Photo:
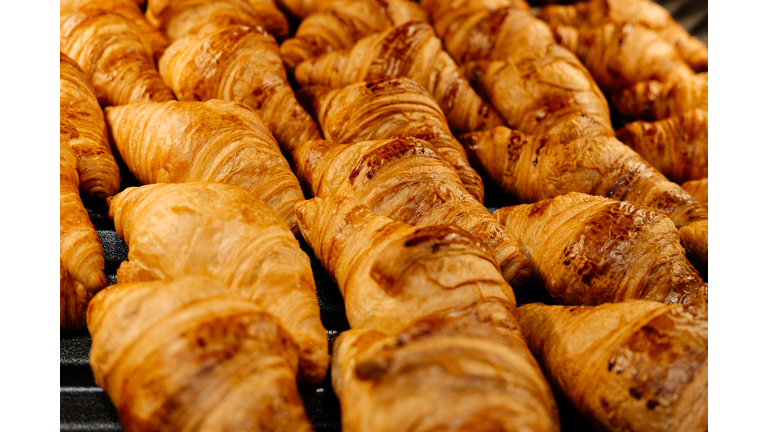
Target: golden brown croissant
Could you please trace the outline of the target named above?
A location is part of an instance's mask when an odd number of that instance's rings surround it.
[[[378,214],[413,225],[454,224],[468,231],[485,245],[500,267],[504,278],[514,287],[521,285],[531,274],[530,265],[520,252],[514,239],[490,214],[485,207],[474,199],[465,189],[456,173],[428,142],[411,137],[399,139],[359,142],[349,146],[326,141],[315,141],[307,143],[294,154],[298,174],[316,197],[346,196],[365,204]]]
[[[298,349],[292,337],[272,315],[228,290],[219,282],[207,278],[191,276],[172,280],[113,285],[95,297],[88,311],[88,327],[92,337],[90,361],[96,383],[106,391],[116,408],[124,431],[241,430],[312,431],[296,386]]]
[[[329,52],[350,48],[360,39],[385,30],[390,27],[404,24],[410,21],[427,21],[426,15],[416,3],[408,0],[332,0],[314,13],[302,20],[293,37],[284,41],[279,50],[287,68],[291,73],[302,62]]]
[[[70,144],[70,139],[78,137],[77,130],[65,119],[61,119],[60,126],[60,295],[61,328],[80,328],[85,325],[83,312],[91,295],[107,285],[107,279],[104,273],[104,258],[100,239],[80,198],[78,187],[77,158]]]
[[[298,103],[287,79],[278,47],[273,37],[257,27],[232,25],[204,35],[190,36],[175,42],[169,47],[159,64],[161,74],[180,100],[197,101],[216,99],[240,102],[255,110],[277,140],[282,150],[288,154],[295,148],[307,141],[322,138],[315,122]]]
[[[63,53],[60,53],[60,118],[70,123],[77,131],[76,136],[70,138],[69,143],[77,156],[77,171],[82,192],[92,198],[104,199],[117,193],[120,188],[121,177],[119,169],[110,148],[104,114],[98,102],[92,86],[78,65]]]
[[[551,44],[514,59],[502,61],[478,61],[467,64],[465,70],[468,78],[480,88],[504,118],[509,126],[529,134],[543,134],[556,127],[570,117],[578,115],[586,116],[600,123],[608,130],[612,130],[609,107],[607,101],[591,76],[575,55],[557,44]]]
[[[708,73],[704,72],[683,80],[664,84],[657,81],[644,81],[612,94],[612,104],[619,112],[628,117],[632,118],[649,120],[662,119],[677,115],[682,115],[686,112],[693,109],[702,109],[708,112]]]
[[[168,42],[161,32],[147,21],[143,12],[138,3],[134,0],[60,0],[60,13],[62,16],[78,9],[89,8],[103,9],[121,15],[134,22],[141,31],[146,40],[150,45],[152,49],[154,59],[158,61],[164,51],[168,47]]]
[[[694,72],[675,50],[673,46],[664,41],[658,33],[640,24],[615,24],[610,22],[599,26],[587,28],[578,28],[567,26],[556,26],[554,31],[557,42],[575,53],[591,73],[597,83],[605,92],[612,92],[643,81],[654,80],[664,83],[678,81],[693,76]]]
[[[128,261],[123,262],[117,272],[118,283],[177,278],[186,275],[201,275],[216,279],[274,315],[296,339],[300,348],[300,364],[303,378],[316,383],[324,377],[328,364],[327,335],[321,322],[310,261],[291,232],[278,216],[261,201],[238,187],[216,183],[182,183],[149,185],[125,190],[109,200],[109,217],[114,219],[116,231],[129,248]]]
[[[146,11],[148,21],[160,29],[172,43],[184,37],[197,35],[201,36],[232,25],[246,26],[263,28],[264,24],[258,16],[249,0],[149,0]]]
[[[512,233],[526,257],[533,264],[534,276],[560,304],[591,305],[635,299],[651,300],[666,303],[692,303],[708,299],[708,287],[685,257],[685,251],[680,244],[680,236],[671,220],[661,213],[626,202],[618,202],[605,198],[573,192],[556,198],[496,210],[493,215]]]
[[[706,70],[708,66],[708,49],[706,45],[691,35],[681,26],[677,24],[665,8],[649,0],[590,0],[567,5],[550,5],[545,7],[539,12],[538,17],[553,26],[562,25],[577,27],[592,27],[600,25],[606,22],[642,24],[656,31],[662,39],[673,46],[681,57],[696,71]]]
[[[668,180],[635,152],[615,138],[612,132],[593,120],[580,116],[574,116],[549,130],[548,135],[529,135],[504,127],[462,135],[460,139],[473,159],[477,161],[500,188],[520,202],[529,203],[558,196],[570,192],[578,192],[601,196],[653,208],[666,214],[681,231],[695,224],[699,243],[684,244],[687,250],[694,246],[698,255],[705,256],[708,244],[707,237],[708,217],[706,209],[678,185]]]
[[[708,177],[708,111],[696,109],[685,113],[654,122],[637,121],[629,124],[616,132],[616,137],[635,151],[670,180],[679,183]]]
[[[706,208],[708,208],[708,178],[704,178],[699,180],[693,180],[685,182],[680,186],[686,191]]]
[[[60,23],[60,50],[75,61],[82,69],[93,85],[97,98],[102,106],[122,105],[140,101],[153,101],[160,102],[174,99],[172,92],[163,82],[157,71],[153,58],[152,49],[139,28],[130,20],[118,14],[99,9],[86,8],[61,16]]]
[[[269,205],[294,232],[298,233],[293,206],[304,199],[301,187],[273,138],[259,118],[252,110],[238,103],[212,100],[205,102],[186,102],[146,103],[106,108],[106,116],[114,144],[128,168],[142,184],[196,182],[219,182],[241,187]]]
[[[665,305],[645,300],[594,306],[546,306],[539,303],[519,307],[520,322],[526,340],[556,389],[566,395],[577,409],[600,431],[707,431],[708,375],[708,314],[706,305]]]
[[[559,431],[559,423],[552,393],[523,339],[514,314],[497,303],[487,302],[477,307],[445,312],[425,318],[396,335],[388,337],[376,331],[357,329],[344,332],[334,341],[333,360],[333,385],[341,405],[343,430],[348,432],[401,431]]]
[[[297,97],[317,119],[326,139],[342,143],[352,143],[361,141],[408,137],[420,138],[430,142],[438,152],[457,172],[468,192],[482,203],[484,198],[484,188],[481,178],[468,162],[465,150],[453,136],[442,111],[430,94],[421,86],[412,80],[401,77],[387,77],[367,83],[360,82],[338,89],[331,89],[327,87],[310,87],[297,92]]]
[[[378,215],[362,203],[341,195],[327,198],[316,198],[297,205],[297,213],[302,233],[329,274],[336,282],[344,298],[346,314],[351,327],[368,329],[392,335],[401,331],[418,319],[442,310],[467,307],[482,301],[498,302],[508,309],[514,309],[515,301],[514,293],[505,282],[494,259],[477,239],[462,229],[452,225],[440,225],[416,227]]]
[[[400,76],[410,78],[428,91],[441,108],[452,131],[456,134],[488,129],[505,123],[492,106],[481,99],[474,91],[449,54],[441,49],[441,42],[435,35],[430,25],[423,22],[410,22],[360,40],[350,49],[336,51],[300,64],[295,72],[296,81],[303,87],[315,85],[341,87],[361,81],[372,81],[389,76]]]

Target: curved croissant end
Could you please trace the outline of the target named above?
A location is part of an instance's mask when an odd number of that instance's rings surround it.
[[[708,73],[704,72],[680,81],[669,82],[665,84],[657,81],[643,81],[629,87],[613,93],[611,97],[613,106],[622,114],[627,117],[648,120],[658,120],[677,115],[682,115],[691,110],[698,109],[708,111]]]

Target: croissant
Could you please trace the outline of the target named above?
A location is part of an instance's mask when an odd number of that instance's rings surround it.
[[[359,82],[340,89],[332,89],[325,87],[310,87],[297,92],[297,97],[317,119],[326,139],[342,143],[352,143],[360,141],[407,137],[414,137],[429,141],[443,158],[452,165],[469,193],[482,203],[484,196],[484,188],[481,178],[469,163],[465,150],[452,134],[440,107],[425,89],[411,79],[400,77],[386,77],[369,83]]]
[[[477,161],[500,188],[519,202],[534,202],[571,192],[578,192],[601,196],[652,208],[666,214],[680,231],[681,239],[685,239],[684,230],[699,239],[698,243],[682,244],[689,250],[694,247],[697,255],[706,256],[707,245],[708,217],[706,209],[678,185],[668,180],[635,152],[616,139],[610,130],[593,120],[580,116],[574,116],[549,130],[548,135],[529,135],[503,127],[463,135],[459,138],[472,158]]]
[[[708,426],[708,314],[706,305],[666,305],[644,300],[588,307],[546,306],[540,303],[519,307],[520,323],[531,350],[539,360],[556,391],[562,392],[596,429],[610,431],[706,431]]]
[[[172,92],[164,83],[156,70],[151,47],[142,34],[141,30],[130,20],[118,14],[99,9],[85,8],[61,16],[60,23],[61,34],[60,43],[60,50],[75,61],[92,83],[99,102],[102,106],[122,105],[140,101],[152,101],[161,102],[174,99]]]
[[[233,25],[216,30],[208,34],[187,37],[172,43],[159,63],[160,73],[180,100],[193,101],[216,99],[240,102],[255,110],[277,140],[282,150],[288,154],[296,147],[309,140],[322,138],[316,124],[298,103],[288,81],[279,52],[279,48],[272,36],[254,27]]]
[[[284,60],[286,68],[292,73],[300,63],[329,52],[350,48],[360,39],[385,30],[390,27],[404,24],[410,21],[427,21],[426,15],[416,3],[408,0],[333,0],[329,2],[323,2],[323,7],[310,15],[305,13],[294,37],[285,40],[280,48],[281,56]]]
[[[674,47],[666,42],[654,31],[640,24],[615,24],[609,22],[597,27],[585,28],[578,28],[567,26],[557,26],[554,31],[557,42],[575,53],[591,73],[595,80],[602,89],[609,93],[635,84],[642,81],[655,80],[665,83],[686,79],[694,75],[694,71],[677,53]]]
[[[232,25],[256,27],[265,27],[249,0],[149,0],[146,11],[146,16],[149,22],[159,29],[172,43],[187,36],[204,35]]]
[[[60,0],[60,13],[62,16],[78,9],[89,8],[104,9],[118,14],[134,22],[141,31],[145,39],[150,45],[152,49],[154,59],[158,61],[164,51],[168,47],[168,42],[161,32],[147,21],[143,12],[139,4],[134,0]]]
[[[88,326],[92,339],[90,362],[96,383],[105,390],[117,409],[124,431],[239,430],[312,431],[295,383],[299,351],[294,340],[275,318],[260,308],[230,292],[219,282],[207,278],[190,276],[173,280],[113,285],[95,297],[88,310]]]
[[[679,183],[708,177],[708,111],[696,109],[679,116],[675,116],[654,122],[637,121],[629,124],[616,132],[616,137],[635,151],[670,180]]]
[[[77,158],[70,145],[70,139],[79,137],[77,131],[66,119],[61,119],[60,126],[60,298],[60,328],[82,328],[85,324],[84,317],[85,309],[91,295],[107,285],[107,279],[104,273],[104,258],[100,240],[80,198],[78,189]]]
[[[538,17],[553,26],[562,25],[577,27],[592,27],[600,25],[606,22],[641,24],[651,28],[659,34],[660,38],[673,46],[681,57],[696,71],[706,70],[708,66],[708,49],[706,45],[691,35],[681,26],[677,24],[665,8],[651,1],[645,0],[590,0],[567,5],[550,5],[545,7],[539,12]]]
[[[80,188],[85,195],[102,200],[119,192],[121,179],[120,172],[109,145],[103,111],[99,105],[93,88],[77,64],[63,53],[60,53],[60,118],[70,123],[77,131],[76,136],[70,138],[69,143],[77,156],[76,163]]]
[[[274,0],[250,0],[250,3],[257,15],[264,24],[268,32],[272,34],[276,39],[281,40],[285,39],[290,34],[290,25],[287,18],[277,6]]]
[[[489,301],[500,302],[505,308],[514,309],[515,301],[514,293],[503,279],[495,260],[475,237],[457,226],[441,225],[416,227],[378,215],[364,204],[343,196],[335,196],[327,198],[315,198],[296,205],[296,210],[303,235],[330,276],[335,280],[344,299],[346,314],[351,328],[364,328],[392,335],[401,331],[418,319],[445,309],[468,307],[478,302]]]
[[[705,178],[697,180],[691,180],[684,183],[680,186],[686,191],[706,208],[708,207],[708,178]]]
[[[449,54],[441,49],[441,42],[435,35],[430,25],[423,22],[410,22],[359,40],[353,48],[329,53],[309,61],[302,62],[295,71],[296,81],[303,87],[314,85],[341,87],[361,81],[372,81],[389,76],[400,76],[410,78],[429,92],[441,108],[452,131],[457,134],[486,129],[504,124],[503,120],[492,106],[482,100],[474,91]]]
[[[612,104],[622,115],[631,118],[650,120],[662,119],[677,115],[682,115],[686,112],[693,109],[701,109],[708,112],[708,73],[704,72],[683,80],[664,84],[657,81],[644,81],[612,94]]]
[[[122,263],[117,271],[118,283],[171,279],[187,275],[200,275],[216,279],[274,315],[299,344],[300,365],[303,379],[316,383],[323,379],[328,365],[327,335],[321,322],[310,261],[291,232],[278,216],[261,201],[238,187],[216,183],[183,183],[150,185],[127,189],[108,200],[110,218],[114,219],[116,232],[129,248],[128,261]]]
[[[277,144],[257,115],[251,110],[239,103],[212,100],[205,102],[186,102],[146,103],[106,108],[106,117],[114,144],[128,168],[142,184],[197,182],[220,182],[240,187],[267,203],[294,232],[298,233],[293,206],[304,199],[300,184],[279,149]]]
[[[690,303],[707,300],[708,287],[685,257],[685,251],[680,244],[680,237],[671,220],[659,212],[627,202],[618,202],[605,198],[574,192],[531,204],[498,209],[493,214],[513,235],[533,267],[534,276],[560,304],[590,305],[634,299],[651,300],[666,303]]]
[[[485,207],[474,199],[465,189],[456,173],[428,142],[412,137],[407,138],[360,142],[350,145],[342,145],[325,141],[308,142],[294,154],[298,175],[316,197],[349,197],[365,204],[380,215],[413,225],[453,224],[466,230],[483,243],[500,267],[504,278],[515,288],[530,277],[531,270],[530,265],[520,252],[514,239],[491,215]]]
[[[380,332],[358,329],[345,331],[334,341],[332,373],[334,389],[340,400],[343,430],[348,432],[377,431],[480,431],[560,431],[557,411],[551,391],[529,351],[513,316],[508,310],[495,303],[484,303],[481,307],[442,313],[426,318],[395,335],[387,337]]]

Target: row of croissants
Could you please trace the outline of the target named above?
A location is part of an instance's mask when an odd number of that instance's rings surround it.
[[[708,286],[701,276],[708,264],[707,161],[707,47],[680,27],[663,8],[648,0],[592,0],[536,10],[520,0],[60,0],[60,328],[87,328],[92,338],[90,361],[96,383],[111,397],[125,431],[312,431],[296,382],[315,386],[329,374],[340,403],[342,431],[560,431],[555,393],[563,396],[600,431],[707,431],[708,390]],[[331,341],[322,323],[311,262],[296,238],[304,238],[341,292],[350,328]],[[117,283],[108,287],[102,244],[81,199],[104,202],[129,255],[117,271]],[[560,305],[517,304],[515,290],[543,289]],[[484,183],[491,180],[516,205],[488,211]],[[122,189],[119,161],[143,186]],[[610,108],[635,121],[614,132]]]

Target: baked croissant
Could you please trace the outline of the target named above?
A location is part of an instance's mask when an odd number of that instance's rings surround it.
[[[632,118],[649,120],[662,119],[677,115],[682,115],[686,112],[693,109],[701,109],[708,112],[708,73],[704,72],[683,80],[664,84],[657,81],[644,81],[612,94],[612,105],[624,116]]]
[[[63,53],[60,53],[60,118],[70,123],[77,132],[75,136],[69,138],[69,143],[77,156],[76,163],[80,189],[86,196],[103,200],[119,192],[121,179],[119,168],[111,151],[103,112],[98,102],[92,86],[78,65]]]
[[[706,208],[708,208],[708,177],[703,179],[695,180],[691,180],[684,183],[680,186],[686,191]]]
[[[395,335],[387,337],[379,332],[359,329],[345,331],[334,341],[333,358],[333,386],[341,404],[342,428],[345,432],[380,431],[560,431],[557,411],[551,390],[526,345],[513,314],[497,303],[487,302],[477,307],[451,311],[427,317]]]
[[[503,278],[495,261],[480,242],[465,230],[452,225],[440,225],[416,227],[378,215],[362,203],[343,196],[335,196],[327,198],[315,198],[297,205],[296,209],[302,233],[329,275],[335,280],[344,299],[346,314],[351,328],[363,328],[391,335],[398,333],[419,319],[436,312],[453,308],[464,308],[483,301],[498,302],[508,309],[514,309],[516,297]]]
[[[264,24],[255,11],[249,0],[149,0],[146,11],[146,16],[149,22],[160,29],[172,43],[187,36],[204,35],[232,25],[256,27],[264,27]]]
[[[427,21],[426,15],[415,2],[407,0],[332,0],[315,12],[303,19],[294,36],[284,41],[280,48],[280,53],[288,70],[292,73],[300,63],[329,52],[350,48],[360,39],[385,30],[390,27],[404,24],[410,21]]]
[[[139,4],[134,0],[60,0],[60,13],[62,16],[78,9],[89,8],[104,9],[118,14],[134,22],[152,48],[153,56],[155,60],[159,59],[168,45],[168,41],[159,30],[148,22]]]
[[[530,203],[571,192],[578,192],[607,197],[619,201],[627,201],[658,210],[667,215],[681,231],[681,238],[685,238],[684,231],[689,232],[699,239],[698,243],[682,244],[689,250],[694,247],[697,255],[706,256],[707,246],[708,217],[706,209],[678,185],[668,180],[635,152],[616,139],[611,131],[593,120],[580,116],[573,116],[549,130],[548,135],[529,135],[504,127],[497,127],[488,131],[470,133],[459,137],[472,158],[477,161],[500,188],[519,202]]]
[[[687,112],[683,115],[675,116],[654,122],[637,121],[629,124],[616,132],[616,137],[635,151],[670,180],[679,183],[708,177],[708,111],[696,109]]]
[[[106,116],[113,141],[127,167],[142,184],[197,182],[220,182],[240,187],[266,203],[294,232],[298,233],[293,206],[304,199],[300,184],[280,151],[277,144],[257,115],[250,109],[238,103],[212,100],[205,102],[186,102],[146,103],[106,108]]]
[[[312,431],[295,383],[299,351],[294,340],[273,316],[262,309],[230,292],[219,282],[207,278],[190,276],[172,280],[113,285],[94,298],[88,311],[88,328],[92,337],[90,361],[96,383],[106,391],[116,408],[124,431],[240,430]]]
[[[323,380],[328,364],[327,335],[321,322],[310,261],[291,232],[278,216],[261,201],[238,187],[216,183],[182,183],[149,185],[125,190],[109,200],[109,217],[114,219],[116,232],[129,248],[128,261],[121,264],[117,272],[118,283],[172,279],[187,275],[200,275],[216,279],[274,315],[298,342],[302,378],[315,383]]]
[[[74,127],[65,119],[61,119],[60,126],[60,296],[61,328],[81,328],[85,325],[84,312],[91,295],[107,285],[107,279],[104,273],[104,258],[100,239],[81,201],[78,188],[77,158],[69,142],[71,138],[77,138],[78,134]]]
[[[351,143],[368,140],[378,140],[394,138],[413,137],[429,141],[443,158],[455,169],[468,192],[482,204],[484,197],[484,188],[481,178],[467,160],[466,152],[453,136],[442,111],[437,103],[425,89],[411,79],[400,77],[387,77],[367,83],[360,82],[338,89],[331,89],[327,87],[310,87],[297,92],[297,96],[304,106],[313,113],[327,139],[340,143]]]
[[[122,105],[140,101],[152,101],[161,102],[174,99],[172,92],[164,83],[156,70],[151,47],[136,24],[121,15],[100,9],[85,8],[60,16],[60,50],[75,61],[82,69],[93,85],[97,98],[102,106]]]
[[[539,12],[538,17],[553,26],[562,25],[577,27],[592,27],[600,25],[606,22],[642,24],[656,31],[662,39],[673,46],[681,57],[696,71],[706,70],[708,66],[708,49],[706,45],[691,35],[681,26],[676,22],[665,8],[651,1],[645,0],[590,0],[567,5],[550,5],[545,7]]]
[[[567,26],[556,26],[554,31],[557,42],[575,53],[591,73],[595,80],[602,89],[609,93],[643,81],[654,80],[664,83],[678,81],[693,76],[694,72],[678,54],[673,46],[664,41],[658,33],[640,24],[622,24],[606,23],[599,26],[587,28],[578,28]]]
[[[531,271],[530,265],[520,252],[514,238],[493,218],[485,207],[474,199],[465,189],[456,173],[428,142],[412,137],[398,139],[360,142],[350,145],[343,145],[325,141],[315,141],[307,143],[294,154],[298,175],[316,197],[349,197],[365,204],[380,215],[413,225],[453,224],[469,232],[483,243],[499,265],[503,276],[515,288],[529,278]]]
[[[627,202],[618,202],[605,198],[573,192],[555,198],[496,210],[493,215],[510,231],[528,260],[532,263],[535,277],[560,304],[591,305],[635,299],[651,300],[666,303],[692,303],[708,299],[708,287],[685,257],[685,251],[680,244],[680,237],[671,220],[661,213]]]
[[[300,64],[295,72],[296,81],[303,87],[315,85],[341,87],[361,81],[372,81],[389,76],[400,76],[410,78],[429,92],[441,108],[453,133],[458,134],[504,125],[504,121],[492,106],[481,99],[474,91],[449,54],[441,49],[441,42],[435,35],[430,25],[423,22],[410,22],[359,40],[353,48],[332,52]]]
[[[554,387],[568,397],[573,404],[596,429],[610,431],[706,431],[708,423],[708,314],[706,305],[666,305],[646,300],[590,306],[547,306],[540,303],[519,307],[520,323],[531,350],[539,360]]]
[[[160,73],[180,100],[191,101],[201,101],[215,99],[240,102],[255,110],[277,140],[282,150],[288,154],[295,148],[307,141],[322,138],[316,124],[298,103],[288,81],[279,52],[279,48],[273,37],[257,27],[233,25],[221,28],[205,35],[191,36],[176,41],[167,50],[159,64]]]

